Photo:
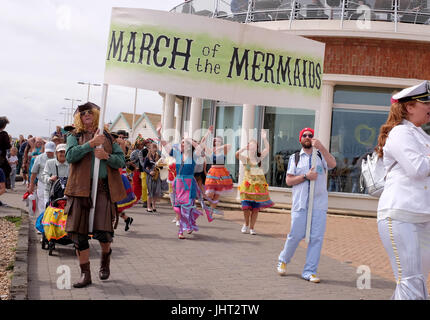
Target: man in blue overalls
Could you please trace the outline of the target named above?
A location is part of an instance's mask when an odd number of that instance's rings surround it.
[[[290,156],[286,180],[287,185],[292,186],[292,193],[293,199],[291,213],[291,230],[287,237],[283,251],[279,254],[277,271],[280,276],[286,275],[286,266],[292,258],[299,243],[305,236],[306,231],[309,197],[310,181],[315,180],[315,184],[311,225],[310,238],[307,250],[306,261],[302,275],[304,279],[314,283],[320,282],[320,279],[316,276],[325,230],[328,205],[327,178],[327,169],[333,169],[336,165],[336,160],[327,150],[318,139],[314,139],[314,130],[310,128],[305,128],[300,131],[299,140],[302,146],[301,151]],[[315,167],[311,167],[312,153],[314,146],[318,150]]]

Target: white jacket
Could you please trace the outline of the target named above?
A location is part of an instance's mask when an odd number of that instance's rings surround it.
[[[412,213],[430,215],[430,137],[421,127],[417,127],[412,123],[404,119],[402,124],[395,127],[390,131],[383,150],[384,154],[383,161],[385,170],[389,169],[395,161],[397,162],[387,174],[384,190],[380,198],[378,205],[378,212],[382,210],[400,210]]]

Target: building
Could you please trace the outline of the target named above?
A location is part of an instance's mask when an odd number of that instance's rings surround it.
[[[337,159],[338,167],[329,173],[328,183],[329,191],[329,207],[333,209],[376,211],[377,200],[363,193],[359,188],[360,165],[362,157],[374,149],[381,124],[385,122],[390,107],[390,97],[394,91],[413,85],[430,78],[430,0],[371,0],[365,1],[331,0],[192,0],[176,6],[171,12],[187,13],[253,24],[260,27],[305,37],[325,43],[324,74],[318,137]],[[312,111],[256,105],[237,105],[224,101],[214,101],[198,99],[191,97],[176,97],[166,93],[163,113],[166,123],[171,123],[177,101],[176,113],[181,115],[176,122],[182,133],[192,132],[192,127],[206,128],[212,124],[218,129],[231,128],[261,128],[270,129],[270,167],[266,175],[272,198],[277,203],[291,203],[291,190],[285,184],[288,156],[300,148],[297,135],[301,128],[314,125],[315,115]],[[241,179],[238,161],[227,166],[236,183]],[[236,151],[243,142],[239,137],[231,142]]]
[[[156,128],[158,123],[160,123],[162,116],[159,114],[149,113],[145,112],[140,115],[136,114],[134,116],[134,123],[133,122],[133,114],[129,113],[121,112],[110,125],[109,130],[114,132],[120,130],[124,130],[129,133],[129,140],[134,142],[139,133],[144,138],[156,138]],[[134,130],[132,130],[133,126],[134,125]]]

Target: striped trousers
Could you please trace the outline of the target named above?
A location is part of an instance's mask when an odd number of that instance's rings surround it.
[[[428,293],[426,285],[427,280],[430,270],[430,222],[422,223],[408,223],[388,218],[378,221],[378,229],[381,240],[389,257],[397,285],[394,293],[391,299],[398,300],[424,300],[428,298]]]

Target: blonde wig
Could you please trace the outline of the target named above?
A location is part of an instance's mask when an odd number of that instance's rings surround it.
[[[77,133],[86,132],[85,127],[82,121],[81,116],[79,112],[77,112],[74,116],[74,126],[76,130]],[[92,126],[95,130],[96,129],[98,128],[99,120],[100,113],[98,109],[92,108],[93,116],[93,121]]]

